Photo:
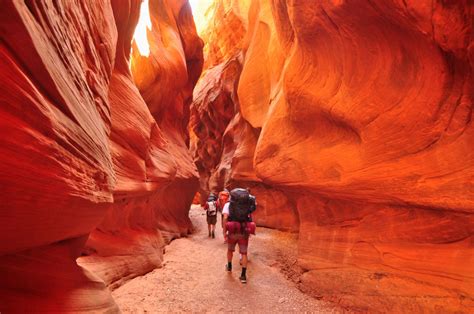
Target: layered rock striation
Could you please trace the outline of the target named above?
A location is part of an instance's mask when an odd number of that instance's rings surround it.
[[[155,29],[163,31],[161,45],[156,39],[149,58],[135,61],[149,75],[135,84],[129,69],[129,60],[133,31],[137,22],[141,0],[109,2],[37,1],[4,1],[0,14],[1,62],[1,143],[0,184],[1,188],[0,225],[0,311],[11,312],[52,311],[118,311],[105,284],[115,286],[125,279],[141,274],[160,265],[163,247],[171,238],[188,233],[191,227],[187,212],[198,185],[197,173],[187,150],[187,124],[191,91],[201,70],[202,60],[201,40],[197,37],[187,1],[162,1],[154,3],[151,10]],[[170,46],[175,47],[169,58],[158,64],[153,62]],[[157,97],[159,89],[173,91],[170,99]],[[82,254],[80,262],[85,268],[77,266],[76,260]]]
[[[472,124],[474,80],[473,7],[469,2],[435,3],[428,1],[306,1],[220,1],[214,9],[216,19],[220,18],[223,6],[227,16],[236,16],[242,27],[229,26],[223,21],[212,23],[202,35],[206,43],[205,50],[222,63],[207,70],[196,88],[191,127],[196,135],[194,153],[200,172],[205,173],[200,186],[205,191],[218,190],[226,186],[250,186],[262,207],[256,212],[257,222],[272,227],[299,232],[299,263],[306,271],[301,278],[302,288],[349,307],[362,310],[467,311],[473,307],[473,275],[474,249],[472,240],[474,199],[474,128]],[[233,58],[225,57],[235,48],[207,40],[216,34],[224,34],[228,29],[241,30],[242,71],[234,77],[238,97],[226,98],[233,104],[211,101],[229,93],[226,89],[199,88],[225,72],[225,64]],[[205,122],[206,111],[221,114],[213,120],[232,122],[218,124]],[[234,119],[219,119],[233,113]]]

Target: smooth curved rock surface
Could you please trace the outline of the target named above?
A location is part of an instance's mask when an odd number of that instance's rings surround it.
[[[4,1],[0,13],[0,70],[0,125],[3,135],[0,140],[0,188],[2,193],[0,207],[0,312],[24,312],[47,311],[54,312],[119,311],[105,285],[113,287],[130,278],[148,271],[160,265],[164,245],[173,238],[188,233],[191,227],[187,213],[198,186],[197,172],[187,149],[187,129],[190,95],[202,67],[202,44],[196,33],[187,1],[160,1],[151,14],[166,14],[167,20],[153,26],[169,35],[167,45],[173,44],[175,52],[155,68],[149,64],[142,66],[155,74],[143,80],[137,89],[129,69],[131,40],[139,12],[141,0],[106,2],[38,1]],[[156,97],[156,90],[173,90],[174,103]],[[152,49],[150,59],[168,49],[162,46],[162,50]],[[177,66],[183,74],[178,77],[171,73]],[[76,259],[81,256],[79,263],[89,270],[77,266]],[[154,77],[177,78],[160,81]]]
[[[202,78],[196,86],[195,91],[195,98],[191,107],[191,118],[189,127],[191,139],[191,150],[197,159],[195,162],[200,174],[200,178],[202,195],[203,201],[207,196],[209,191],[219,192],[228,178],[232,166],[228,163],[221,163],[221,159],[225,159],[225,156],[233,157],[235,152],[235,146],[223,145],[224,137],[229,137],[229,132],[232,132],[230,125],[236,125],[234,115],[239,111],[236,90],[237,85],[235,78],[239,76],[242,67],[241,56],[238,54],[228,61],[205,72]],[[216,170],[220,163],[227,167]]]
[[[193,128],[197,133],[195,156],[198,166],[212,161],[213,168],[205,167],[199,170],[207,175],[201,187],[213,191],[219,169],[232,169],[217,189],[227,185],[251,186],[262,208],[255,214],[258,223],[287,230],[286,220],[300,233],[299,262],[307,271],[302,277],[302,287],[352,309],[390,311],[469,311],[474,306],[474,280],[471,266],[474,261],[472,240],[474,200],[474,128],[472,124],[473,92],[473,7],[469,2],[433,3],[429,1],[324,1],[317,4],[313,1],[236,1],[224,1],[228,8],[239,7],[235,16],[246,16],[239,11],[244,7],[248,9],[248,19],[240,18],[244,30],[243,67],[240,75],[233,78],[238,83],[237,98],[229,99],[240,108],[233,117],[245,126],[233,130],[232,122],[223,127],[191,119]],[[208,91],[196,88],[194,106],[214,112],[230,104],[216,104],[204,98]],[[215,71],[230,59],[222,57],[232,50],[221,44],[215,58],[223,62],[205,72]],[[223,21],[202,34],[207,46],[207,34],[224,34],[228,28]],[[246,151],[247,166],[238,171],[234,166],[241,157],[238,152]],[[206,142],[209,138],[218,139],[213,151]],[[228,141],[225,134],[248,134]],[[229,151],[230,155],[222,156],[221,151]],[[212,80],[204,74],[202,80]]]

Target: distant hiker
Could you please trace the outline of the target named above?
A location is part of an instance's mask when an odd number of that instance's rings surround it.
[[[223,209],[224,223],[223,234],[228,240],[228,246],[226,270],[230,272],[232,269],[232,259],[236,244],[239,244],[239,253],[242,254],[242,262],[241,260],[242,270],[241,275],[239,278],[242,283],[246,283],[247,281],[246,275],[247,265],[247,253],[249,238],[250,234],[255,234],[255,223],[249,221],[249,217],[251,204],[250,193],[245,189],[237,188],[230,191],[230,202],[226,203]]]
[[[226,189],[222,190],[224,191],[219,192],[218,197],[217,204],[217,208],[218,210],[221,214],[221,225],[222,229],[224,227],[223,216],[222,212],[223,212],[224,205],[229,201],[230,195],[229,191]]]
[[[206,218],[208,226],[208,237],[216,238],[215,237],[215,227],[217,220],[217,198],[212,192],[208,197],[207,201],[203,207],[206,211]]]

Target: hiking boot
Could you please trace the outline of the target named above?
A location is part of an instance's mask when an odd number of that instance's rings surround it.
[[[225,267],[226,271],[231,272],[232,270],[232,265],[226,264]]]
[[[211,234],[213,239],[214,237],[215,239],[215,233],[213,232]]]
[[[247,275],[241,275],[239,278],[242,284],[243,282],[243,284],[247,283],[246,276]]]

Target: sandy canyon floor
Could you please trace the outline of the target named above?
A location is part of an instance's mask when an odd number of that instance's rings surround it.
[[[241,269],[239,265],[238,254],[234,254],[233,270],[230,274],[224,270],[226,259],[226,247],[224,243],[219,218],[215,240],[208,237],[204,211],[198,206],[193,206],[190,212],[190,217],[196,230],[190,237],[174,240],[166,249],[163,267],[140,277],[135,278],[113,292],[113,296],[122,311],[128,313],[178,312],[182,311],[205,312],[301,312],[336,313],[340,311],[329,304],[311,297],[301,292],[291,278],[297,278],[297,271],[295,254],[297,249],[295,235],[285,233],[264,228],[257,228],[257,235],[251,237],[249,248],[248,283],[243,285],[238,279]]]

